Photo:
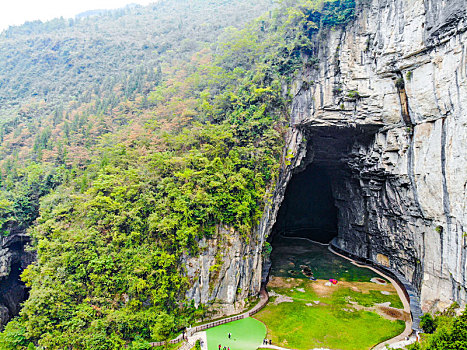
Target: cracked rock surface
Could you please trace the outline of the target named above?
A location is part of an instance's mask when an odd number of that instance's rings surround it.
[[[269,261],[262,262],[261,253],[263,242],[270,236],[290,178],[312,162],[318,163],[331,173],[332,189],[338,211],[338,231],[337,244],[343,249],[392,269],[405,277],[419,294],[423,311],[441,309],[456,301],[465,306],[467,299],[467,55],[467,0],[370,0],[358,4],[356,21],[345,28],[329,30],[319,44],[319,67],[307,64],[288,89],[292,97],[290,124],[283,156],[293,154],[294,158],[283,164],[270,205],[266,208],[258,228],[248,243],[233,232],[221,234],[218,238],[202,242],[205,247],[200,257],[187,259],[187,273],[194,284],[187,295],[198,303],[214,301],[229,314],[242,307],[244,298],[258,292],[267,275]],[[216,255],[221,268],[215,271],[210,267],[216,264]]]
[[[20,309],[20,304],[27,298],[28,292],[26,287],[19,277],[21,271],[29,265],[34,259],[33,253],[23,251],[25,244],[29,242],[29,237],[21,233],[15,233],[10,236],[0,238],[0,331],[11,318],[19,313]]]
[[[355,22],[344,28],[329,31],[320,43],[318,67],[308,66],[298,75],[289,91],[293,98],[290,121],[284,154],[293,154],[294,158],[284,164],[272,195],[272,200],[251,240],[247,243],[233,233],[222,235],[224,242],[208,241],[200,257],[188,259],[187,272],[194,284],[188,295],[198,303],[216,300],[228,313],[241,306],[242,299],[259,291],[261,282],[267,276],[268,262],[262,262],[261,247],[272,231],[287,184],[294,173],[300,172],[311,162],[319,163],[331,173],[332,189],[338,211],[338,245],[343,249],[397,271],[410,281],[420,297],[424,311],[444,308],[455,300],[464,306],[467,300],[467,72],[467,0],[453,0],[445,2],[434,0],[371,0],[359,3]],[[222,263],[219,271],[209,271],[220,251]]]
[[[307,162],[321,162],[334,170],[333,189],[339,213],[338,245],[344,249],[397,271],[406,277],[420,294],[423,310],[443,308],[455,301],[466,304],[467,245],[467,111],[467,9],[467,1],[461,0],[445,3],[437,1],[372,0],[368,5],[360,5],[356,22],[342,30],[329,31],[320,51],[320,65],[318,69],[304,70],[292,89],[293,99],[290,140],[307,137],[308,145],[300,148],[289,141],[288,149],[298,156],[296,162],[285,169],[281,185],[285,186],[288,177],[305,158]],[[281,205],[281,188],[276,190],[275,205]]]

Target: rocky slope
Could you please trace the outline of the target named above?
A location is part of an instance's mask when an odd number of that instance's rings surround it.
[[[17,315],[20,309],[20,303],[26,299],[28,292],[26,287],[19,277],[21,271],[33,261],[34,257],[32,253],[24,251],[24,246],[29,240],[29,236],[17,233],[10,236],[1,238],[0,241],[0,328],[10,320],[12,316]]]
[[[200,278],[188,295],[231,304],[250,293],[258,291],[261,280],[259,275],[262,244],[270,234],[288,182],[293,175],[311,162],[318,163],[330,173],[333,191],[339,213],[337,243],[341,248],[390,268],[404,275],[420,294],[423,310],[442,308],[455,301],[465,305],[467,298],[467,195],[467,58],[467,0],[442,2],[435,0],[372,0],[359,2],[356,22],[344,29],[330,31],[320,36],[319,65],[308,64],[289,91],[293,99],[284,163],[271,203],[266,210],[256,235],[257,241],[246,246],[238,242],[233,243],[223,256],[223,267],[209,283],[208,265],[217,253],[209,248],[189,274]],[[210,283],[216,285],[211,292],[205,293]]]

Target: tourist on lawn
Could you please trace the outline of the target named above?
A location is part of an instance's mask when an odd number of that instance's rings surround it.
[[[231,333],[229,331],[228,336],[228,338],[231,339]]]

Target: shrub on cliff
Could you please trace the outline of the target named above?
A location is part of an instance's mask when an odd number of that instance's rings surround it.
[[[429,336],[422,346],[423,350],[427,349],[434,350],[467,350],[467,309],[460,316],[452,318],[441,323],[433,334]]]
[[[433,334],[428,334],[423,337],[421,343],[416,343],[409,347],[410,350],[467,350],[467,310],[464,310],[462,314],[456,317],[452,313],[448,314],[440,314],[435,317],[430,319],[434,321],[426,321],[430,318],[425,316],[425,320],[423,323],[427,330],[433,330]]]
[[[425,333],[431,334],[434,332],[436,328],[435,321],[433,317],[430,313],[425,313],[421,318],[421,320],[420,325]]]

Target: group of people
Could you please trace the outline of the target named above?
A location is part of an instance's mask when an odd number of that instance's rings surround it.
[[[271,345],[272,344],[272,340],[271,339],[267,340],[269,339],[263,339],[263,345]]]
[[[227,336],[229,340],[230,338],[231,340],[231,336],[232,336],[230,332],[229,332]],[[223,349],[224,350],[230,350],[230,347],[228,347],[224,346]],[[221,350],[222,346],[220,343],[218,347],[219,349],[220,350]]]

